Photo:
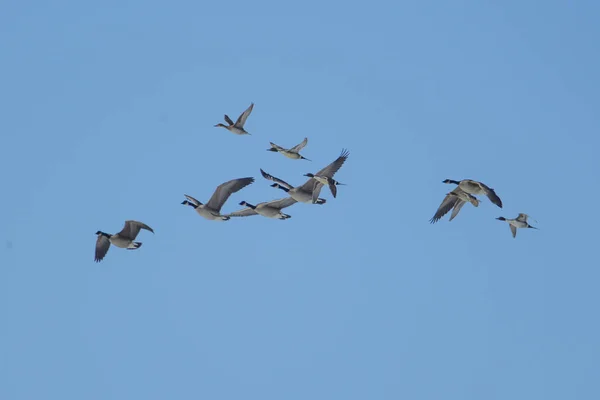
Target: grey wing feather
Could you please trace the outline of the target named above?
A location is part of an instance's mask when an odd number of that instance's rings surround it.
[[[291,189],[294,187],[284,181],[265,172],[264,170],[260,169],[262,175],[265,179],[273,181],[281,185],[286,187],[287,189]]]
[[[276,149],[277,151],[281,151],[285,150],[284,148],[272,142],[269,142],[272,148]]]
[[[518,217],[516,218],[518,221],[527,222],[528,216],[528,215],[523,213],[519,213]]]
[[[254,103],[251,103],[251,104],[239,117],[235,124],[237,127],[242,128],[244,125],[248,117],[252,111],[253,109]]]
[[[254,178],[250,177],[244,178],[236,179],[226,182],[222,184],[217,187],[214,193],[206,205],[207,207],[219,212],[224,204],[232,194],[238,191],[254,182]]]
[[[306,138],[299,144],[298,144],[290,149],[290,150],[288,151],[297,153],[307,145],[308,139]]]
[[[141,222],[132,220],[127,220],[122,230],[118,234],[119,236],[133,240],[137,237],[141,229],[145,229],[153,233],[154,233],[153,229],[147,225]]]
[[[333,177],[335,173],[339,170],[349,156],[349,152],[344,149],[339,157],[333,162],[315,174],[321,176]]]
[[[312,193],[312,199],[313,203],[316,203],[320,194],[321,190],[324,185],[318,181],[313,179],[312,180],[314,181],[313,186],[311,189]]]
[[[462,200],[458,199],[458,201],[456,202],[451,215],[449,219],[449,221],[452,221],[458,214],[463,206],[466,202]]]
[[[198,200],[193,197],[186,194],[184,194],[184,195],[188,201],[189,201],[195,205],[197,206],[201,203]]]
[[[224,120],[230,125],[234,125],[234,123],[229,116],[225,114],[224,116]]]
[[[110,242],[108,238],[106,236],[102,235],[98,235],[98,236],[95,248],[95,262],[100,262],[104,258],[108,251],[110,247]]]
[[[517,228],[514,226],[509,224],[513,238],[515,238],[517,233]]]
[[[452,193],[448,193],[440,205],[438,209],[432,218],[431,217],[430,223],[434,223],[438,221],[447,213],[453,208],[460,199]]]
[[[275,208],[282,209],[288,207],[298,202],[294,199],[290,197],[286,197],[281,199],[275,200],[269,202],[265,202],[270,206]]]
[[[480,182],[479,182],[485,194],[490,200],[491,202],[501,208],[502,208],[502,202],[493,189],[492,189],[486,185]]]
[[[315,182],[319,182],[313,178],[311,177],[301,186],[301,190],[302,190],[309,193],[313,193],[313,192],[315,188]],[[320,192],[320,187],[319,189],[319,194]]]
[[[248,207],[234,212],[226,215],[226,216],[231,217],[243,217],[247,216],[258,215],[258,213],[253,209]]]

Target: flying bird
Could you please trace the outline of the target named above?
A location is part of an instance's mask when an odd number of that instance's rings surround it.
[[[266,150],[273,152],[278,152],[291,159],[302,159],[311,161],[298,153],[307,145],[308,140],[306,137],[302,142],[293,147],[289,149],[286,149],[271,142],[270,141],[271,148]]]
[[[233,133],[238,135],[242,135],[246,134],[251,135],[244,129],[244,125],[248,117],[253,109],[254,103],[250,103],[252,104],[240,115],[235,123],[231,119],[226,113],[224,116],[224,118],[228,125],[225,125],[221,123],[216,124],[215,127],[221,127],[226,129]]]
[[[289,214],[284,214],[281,210],[296,203],[297,201],[290,197],[280,199],[267,202],[263,202],[255,205],[250,204],[245,201],[240,202],[240,205],[248,207],[247,208],[228,214],[231,217],[243,217],[255,215],[261,215],[265,217],[283,220],[291,218]]]
[[[191,196],[183,194],[187,200],[184,200],[181,204],[193,207],[199,215],[209,220],[214,220],[225,221],[231,218],[220,213],[222,207],[231,195],[254,182],[254,178],[248,177],[228,181],[218,186],[207,204],[203,204]]]
[[[493,189],[482,183],[474,180],[466,179],[459,181],[447,179],[442,182],[448,184],[455,184],[459,186],[463,191],[469,194],[476,195],[486,195],[490,200],[494,204],[501,208],[502,208],[502,202]]]
[[[517,228],[526,228],[539,229],[530,225],[527,221],[529,217],[528,214],[520,213],[517,218],[513,219],[507,219],[503,217],[499,217],[495,219],[502,221],[506,221],[509,224],[513,238],[515,238],[517,233]]]
[[[463,191],[460,187],[456,187],[454,190],[448,193],[440,205],[433,217],[431,218],[430,223],[435,223],[438,221],[447,213],[452,209],[453,211],[450,217],[449,221],[452,221],[458,214],[463,206],[466,202],[470,202],[473,206],[478,207],[479,203],[478,199],[471,195]]]
[[[332,178],[335,174],[342,166],[350,154],[347,150],[343,149],[340,156],[330,164],[319,171],[315,174],[309,173],[303,175],[314,179],[314,186],[312,194],[313,198],[313,203],[317,203],[320,192],[323,185],[328,185],[329,188],[334,198],[336,198],[337,192],[337,185],[345,185]]]
[[[284,191],[295,200],[299,202],[313,204],[313,190],[315,186],[315,180],[312,178],[308,179],[303,185],[295,187],[284,181],[265,172],[264,170],[260,169],[262,176],[266,179],[275,182],[270,186],[273,187],[278,188]],[[318,198],[315,204],[323,205],[327,201],[322,198]]]
[[[129,250],[138,249],[143,244],[140,242],[134,242],[141,229],[144,229],[154,233],[153,229],[144,223],[132,220],[127,220],[122,230],[118,233],[113,235],[100,231],[96,231],[97,238],[95,250],[95,262],[101,262],[109,250],[111,244],[120,248],[125,248]]]

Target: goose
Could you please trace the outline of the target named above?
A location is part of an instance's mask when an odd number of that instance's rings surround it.
[[[273,152],[278,152],[291,159],[302,159],[312,161],[299,154],[299,150],[300,151],[307,145],[308,139],[304,137],[304,140],[299,144],[289,149],[286,149],[271,142],[270,141],[271,148],[266,150]]]
[[[509,224],[513,238],[515,238],[517,233],[517,228],[526,228],[539,229],[530,225],[527,221],[529,217],[527,214],[521,213],[514,219],[507,219],[503,217],[499,217],[495,219],[502,221],[506,221]]]
[[[336,198],[337,192],[336,185],[345,185],[333,179],[335,174],[341,167],[349,156],[349,152],[347,150],[343,149],[340,156],[333,162],[316,173],[317,174],[308,173],[303,175],[315,180],[312,194],[313,198],[313,203],[317,202],[320,191],[323,185],[328,185],[333,197]]]
[[[228,125],[225,125],[221,123],[216,124],[215,127],[221,127],[226,129],[233,133],[238,135],[242,135],[246,134],[251,135],[244,129],[244,125],[248,117],[253,109],[254,103],[250,103],[252,104],[240,115],[235,123],[234,123],[226,113],[224,116],[224,118]]]
[[[260,169],[262,175],[265,179],[270,180],[274,182],[271,186],[272,187],[278,188],[284,191],[295,200],[299,202],[313,204],[313,196],[314,182],[315,182],[313,178],[308,179],[304,184],[300,186],[294,187],[286,182],[265,172],[264,170]],[[322,198],[318,198],[315,204],[323,205],[327,201]]]
[[[481,182],[476,181],[468,179],[466,179],[459,181],[447,179],[442,182],[448,184],[455,184],[459,186],[463,191],[469,194],[475,195],[479,195],[483,194],[487,196],[493,204],[497,205],[498,207],[502,208],[502,203],[501,199],[497,196],[494,190]]]
[[[218,186],[207,204],[203,204],[191,196],[184,194],[187,200],[185,200],[180,204],[192,206],[199,215],[209,220],[226,221],[230,219],[230,217],[220,214],[221,208],[231,195],[254,182],[254,178],[250,177],[231,180]]]
[[[434,223],[438,221],[451,209],[454,209],[450,217],[449,221],[452,221],[458,214],[463,206],[466,202],[470,202],[473,206],[478,207],[480,201],[475,197],[463,191],[460,187],[456,187],[454,190],[448,193],[440,205],[433,217],[431,218],[430,223]]]
[[[255,205],[243,201],[238,204],[248,207],[246,208],[227,215],[231,217],[242,217],[256,215],[261,215],[265,217],[284,220],[292,217],[281,212],[281,209],[288,207],[296,203],[297,201],[291,197],[280,199],[267,202],[263,202]]]
[[[144,223],[132,220],[126,220],[123,229],[118,233],[113,235],[100,231],[96,231],[97,238],[95,250],[95,262],[101,262],[109,250],[111,244],[120,248],[125,248],[129,250],[138,249],[143,244],[140,242],[134,242],[141,229],[144,229],[154,233],[153,229]]]

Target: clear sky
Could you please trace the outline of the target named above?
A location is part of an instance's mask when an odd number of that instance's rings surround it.
[[[125,1],[84,2],[56,1],[3,2],[0,8],[0,166],[3,178],[0,212],[0,399],[58,399],[269,399],[554,400],[599,398],[600,354],[598,232],[600,94],[600,3],[592,1],[474,1],[265,2]],[[238,210],[240,201],[260,202],[285,196],[260,176],[259,167],[295,185],[334,160],[345,147],[351,156],[335,177],[343,183],[336,200],[324,189],[325,206],[298,204],[285,210],[293,217],[285,222],[256,216],[220,223],[203,219],[181,203],[184,192],[206,202],[219,183],[253,175],[257,182],[231,197],[223,212]],[[477,209],[467,203],[455,221],[428,222],[451,186],[441,183],[445,179],[476,178],[494,188],[505,205],[501,210],[483,196]],[[95,231],[118,232],[127,218],[143,221],[155,229],[137,236],[145,245],[133,252],[112,247],[102,263],[94,263]],[[256,105],[245,126],[252,136],[237,136],[214,126],[227,113],[235,119],[252,101]],[[313,161],[295,161],[267,151],[269,141],[290,147],[306,137],[310,139],[302,154]],[[516,240],[498,216],[513,218],[520,212],[531,214],[540,230],[519,230]]]

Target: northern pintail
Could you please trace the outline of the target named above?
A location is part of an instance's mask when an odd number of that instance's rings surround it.
[[[271,142],[270,141],[271,148],[266,150],[273,152],[278,152],[291,159],[302,159],[312,161],[299,154],[299,150],[300,152],[307,144],[308,140],[306,137],[301,143],[289,149],[286,149]]]
[[[196,199],[188,195],[183,194],[187,199],[180,204],[188,205],[194,208],[199,215],[209,220],[216,220],[225,221],[230,219],[228,216],[220,214],[221,208],[231,195],[254,182],[254,178],[250,177],[231,180],[218,186],[207,204],[203,204]]]
[[[474,205],[472,206],[478,207],[479,203],[478,199],[471,195],[463,191],[460,187],[456,187],[454,190],[448,193],[440,205],[433,217],[431,218],[430,223],[434,223],[438,221],[448,212],[452,209],[454,209],[450,217],[449,221],[451,221],[456,217],[463,206],[467,201]]]
[[[296,203],[297,201],[291,197],[280,199],[267,202],[263,202],[256,205],[253,205],[244,201],[240,202],[240,205],[248,207],[246,208],[227,215],[231,217],[243,217],[255,215],[261,215],[265,217],[284,220],[292,217],[281,212],[282,209],[290,206]]]
[[[143,244],[140,242],[134,242],[141,229],[144,229],[154,233],[153,229],[144,223],[132,220],[126,220],[123,228],[118,234],[110,234],[100,231],[96,231],[97,239],[95,250],[95,262],[100,262],[104,258],[108,251],[111,244],[115,245],[116,247],[130,249],[128,250],[138,249]]]
[[[327,202],[322,198],[317,199],[316,203],[313,203],[313,192],[315,180],[311,178],[304,183],[304,184],[300,186],[294,187],[286,182],[265,172],[264,170],[260,169],[262,175],[265,179],[270,180],[274,182],[270,187],[275,187],[280,189],[284,191],[295,200],[302,203],[319,204],[321,205]]]
[[[499,217],[495,219],[502,221],[506,221],[509,224],[513,238],[515,238],[517,233],[517,228],[526,228],[539,229],[530,225],[527,221],[529,217],[528,214],[520,213],[517,218],[513,219],[507,219],[503,217]]]
[[[448,184],[455,184],[459,186],[463,191],[469,194],[475,195],[479,195],[483,194],[487,196],[493,204],[497,205],[498,207],[502,208],[502,202],[493,189],[482,183],[474,180],[466,179],[459,181],[447,179],[442,182]]]
[[[221,123],[216,124],[215,127],[221,127],[226,129],[235,134],[242,135],[246,134],[251,135],[244,129],[244,125],[248,117],[253,109],[254,103],[250,103],[252,104],[240,115],[235,123],[234,123],[226,113],[224,116],[224,118],[228,125],[225,125]]]
[[[335,198],[337,194],[337,185],[345,185],[332,178],[341,167],[349,156],[349,152],[343,148],[341,155],[337,159],[327,166],[319,171],[315,174],[310,173],[304,174],[314,180],[313,197],[313,203],[316,203],[321,189],[323,185],[328,185],[333,196]]]

